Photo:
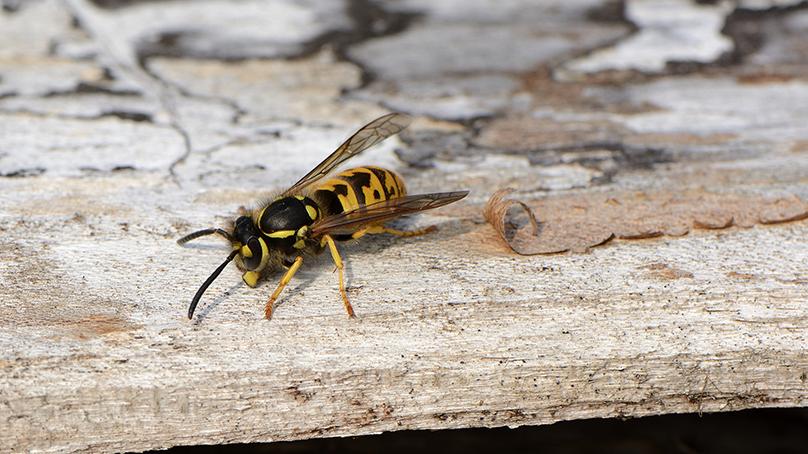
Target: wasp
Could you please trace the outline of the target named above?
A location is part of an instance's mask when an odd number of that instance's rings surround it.
[[[387,221],[409,214],[439,207],[463,199],[469,191],[463,191],[407,195],[405,186],[400,176],[390,170],[369,166],[353,168],[329,177],[337,166],[407,127],[411,117],[398,113],[390,113],[368,123],[344,142],[330,155],[297,182],[272,200],[235,219],[230,229],[212,228],[196,231],[176,240],[181,245],[205,235],[220,235],[229,241],[232,249],[226,259],[204,282],[194,296],[187,312],[190,320],[203,294],[232,260],[242,273],[242,279],[249,287],[256,287],[259,281],[282,269],[286,271],[265,305],[265,318],[271,319],[274,305],[282,291],[302,265],[304,257],[319,254],[328,249],[338,272],[339,289],[345,309],[349,317],[356,317],[346,292],[343,273],[344,262],[335,242],[357,239],[365,235],[386,233],[404,237],[420,235],[436,230],[435,226],[409,231],[397,230],[384,225]]]

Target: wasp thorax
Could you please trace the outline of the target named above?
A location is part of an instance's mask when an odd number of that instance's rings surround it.
[[[259,214],[257,222],[262,232],[271,238],[282,238],[284,234],[278,232],[291,232],[290,236],[301,227],[312,224],[318,215],[318,209],[316,204],[310,199],[300,196],[295,197],[286,197],[276,200],[268,206]]]
[[[272,249],[280,251],[289,256],[305,246],[305,236],[307,229],[320,215],[319,209],[313,200],[302,196],[290,196],[276,200],[262,210],[257,217],[257,225]]]

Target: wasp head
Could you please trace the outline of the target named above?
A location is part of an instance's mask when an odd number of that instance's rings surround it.
[[[244,271],[251,272],[260,272],[266,265],[269,256],[269,252],[267,244],[256,227],[251,217],[245,216],[240,216],[235,222],[234,229],[231,240],[234,249],[238,250],[236,261],[237,266]]]

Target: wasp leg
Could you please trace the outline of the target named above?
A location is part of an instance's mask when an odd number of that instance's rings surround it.
[[[394,229],[381,225],[377,225],[375,226],[370,226],[360,230],[351,235],[352,239],[357,239],[367,234],[376,234],[387,233],[403,237],[409,237],[422,235],[436,231],[437,227],[435,225],[411,231],[405,231]]]
[[[303,260],[303,256],[298,256],[294,261],[282,278],[277,287],[270,297],[265,307],[265,317],[267,320],[271,319],[274,303],[284,288],[289,282],[300,267]]]
[[[347,296],[344,284],[343,271],[343,262],[332,237],[326,234],[322,236],[321,242],[321,246],[328,245],[333,260],[337,268],[339,277],[339,288],[347,314],[351,318],[355,317],[354,311]]]

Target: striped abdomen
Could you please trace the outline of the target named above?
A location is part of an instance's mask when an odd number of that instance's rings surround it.
[[[403,196],[407,193],[404,184],[400,177],[391,171],[377,167],[366,166],[350,169],[342,172],[329,179],[319,183],[311,197],[317,201],[320,208],[327,215],[332,215],[351,210],[363,205],[368,205],[378,202]]]

